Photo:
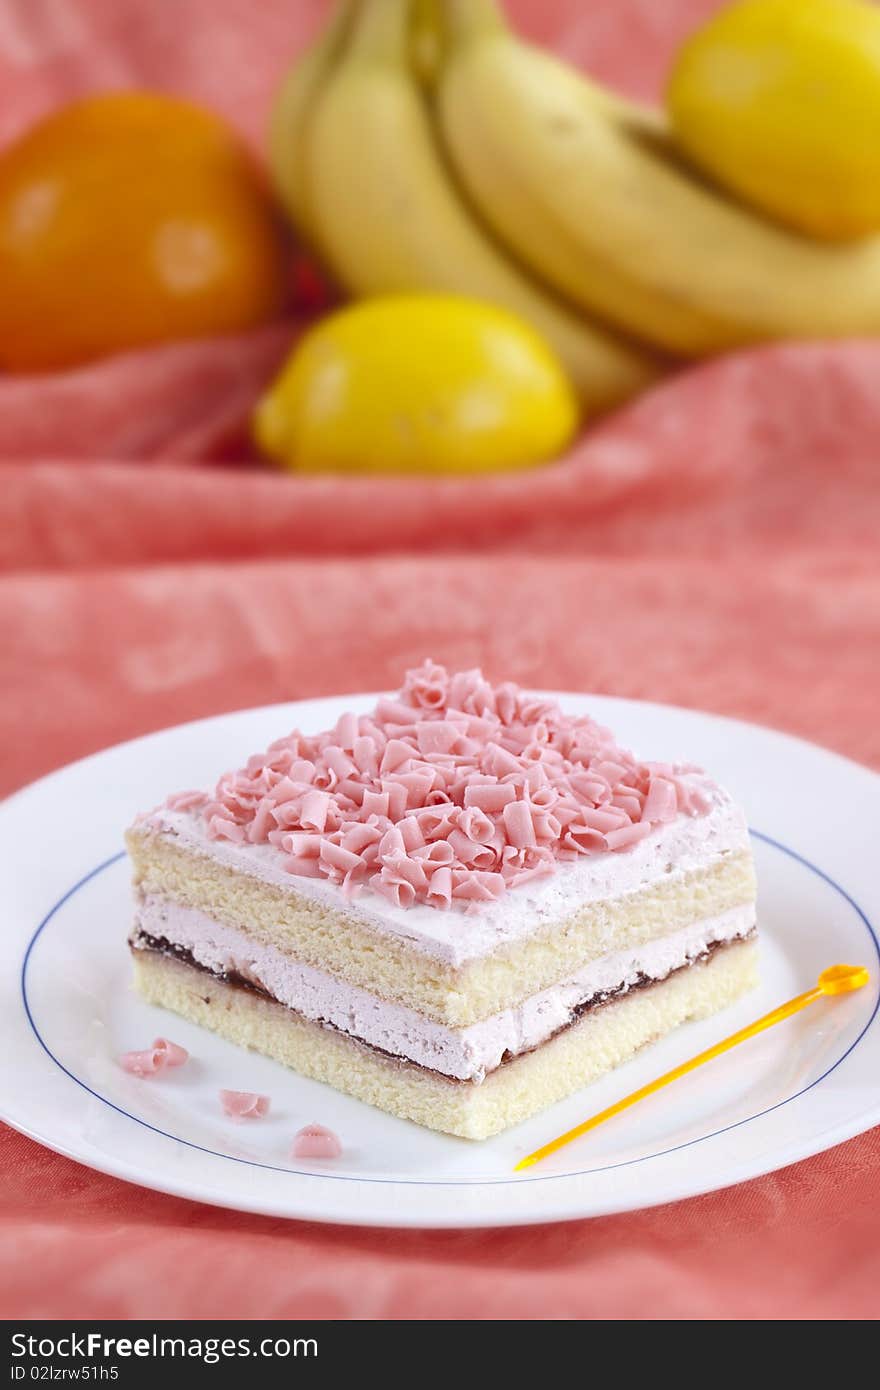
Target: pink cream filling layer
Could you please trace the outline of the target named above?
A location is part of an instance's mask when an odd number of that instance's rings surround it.
[[[449,675],[443,667],[427,662],[409,673],[396,697],[381,699],[370,715],[343,714],[332,729],[310,736],[296,730],[221,778],[212,792],[182,792],[168,799],[163,812],[184,812],[197,821],[212,842],[275,847],[285,874],[295,879],[320,879],[337,886],[348,899],[367,889],[395,907],[477,910],[580,859],[628,852],[679,817],[702,818],[715,805],[715,784],[690,765],[640,761],[589,717],[566,715],[554,701],[531,695],[510,682],[492,686],[477,669]],[[147,822],[162,825],[162,810]]]
[[[197,963],[216,975],[237,975],[262,989],[274,999],[312,1021],[323,1023],[381,1050],[462,1081],[479,1082],[500,1063],[506,1053],[516,1055],[537,1046],[574,1021],[579,1006],[597,996],[628,989],[642,979],[659,980],[704,954],[712,945],[746,936],[755,926],[755,904],[748,904],[697,922],[680,931],[628,950],[611,952],[586,966],[568,981],[533,995],[521,1004],[468,1027],[454,1030],[299,962],[275,948],[264,946],[202,913],[159,897],[146,897],[137,907],[132,943],[137,948],[139,933],[162,939],[190,953]]]

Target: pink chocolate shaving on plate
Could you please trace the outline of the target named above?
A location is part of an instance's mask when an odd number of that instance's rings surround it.
[[[511,682],[492,686],[478,669],[451,674],[429,660],[407,674],[403,688],[393,697],[381,699],[370,715],[343,714],[334,728],[312,736],[295,731],[220,779],[212,794],[185,792],[169,799],[168,807],[201,816],[210,838],[277,846],[289,874],[330,880],[351,896],[367,887],[404,909],[419,904],[472,911],[501,898],[508,889],[555,871],[559,863],[598,853],[625,852],[656,828],[682,814],[700,816],[712,807],[707,787],[686,779],[693,767],[640,761],[616,744],[611,733],[588,717],[565,715],[556,702],[525,692]]]
[[[330,1159],[339,1157],[342,1151],[341,1142],[334,1132],[320,1124],[312,1123],[304,1127],[295,1134],[291,1152],[294,1158]]]
[[[188,1060],[189,1054],[186,1049],[168,1039],[160,1037],[154,1040],[153,1050],[160,1053],[163,1059],[162,1065],[169,1068],[179,1067]]]
[[[183,1065],[188,1059],[189,1055],[186,1049],[165,1038],[157,1038],[150,1049],[126,1052],[119,1057],[119,1064],[122,1069],[131,1074],[143,1077],[155,1074],[163,1070]]]
[[[155,1048],[126,1052],[119,1057],[119,1065],[125,1071],[134,1075],[143,1077],[154,1074],[163,1069],[165,1064],[162,1052]]]
[[[263,1118],[267,1115],[270,1107],[270,1097],[248,1092],[220,1089],[219,1096],[224,1113],[231,1118],[238,1120]]]

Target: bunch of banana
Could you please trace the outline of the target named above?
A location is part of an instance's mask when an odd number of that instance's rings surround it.
[[[767,339],[870,334],[880,330],[880,238],[845,245],[819,245],[775,225],[707,185],[660,146],[635,138],[596,103],[594,88],[570,68],[510,33],[495,0],[446,0],[447,45],[438,90],[439,117],[449,159],[477,209],[500,238],[536,272],[578,304],[643,339],[680,354],[694,356]]]
[[[587,408],[603,408],[635,392],[660,370],[660,353],[690,358],[768,339],[849,336],[880,333],[880,237],[836,245],[816,243],[773,223],[705,181],[680,155],[661,115],[631,106],[511,32],[496,0],[343,0],[316,48],[301,61],[281,94],[273,123],[272,158],[276,183],[295,220],[347,287],[357,295],[419,289],[460,293],[500,303],[530,322],[557,351]],[[413,23],[426,24],[440,27],[414,46]]]
[[[500,304],[530,323],[557,352],[587,413],[606,408],[636,393],[659,373],[660,364],[652,353],[636,347],[590,320],[532,277],[496,244],[450,175],[419,79],[413,70],[411,25],[415,12],[410,0],[342,0],[315,46],[303,56],[281,90],[272,119],[270,159],[276,186],[293,220],[346,287],[357,295],[423,290],[456,293]]]

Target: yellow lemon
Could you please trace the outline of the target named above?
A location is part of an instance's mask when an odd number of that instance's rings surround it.
[[[853,238],[880,230],[880,8],[866,0],[744,0],[721,11],[683,45],[668,88],[668,108],[679,142],[697,165],[755,206],[799,230],[822,239]]]
[[[578,409],[571,386],[551,350],[534,331],[507,310],[457,296],[419,294],[368,299],[326,317],[306,334],[255,411],[254,434],[260,449],[289,468],[312,472],[416,474],[475,474],[526,466],[548,459],[568,442],[578,423]]]

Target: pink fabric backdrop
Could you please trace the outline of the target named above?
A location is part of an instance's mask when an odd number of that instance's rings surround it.
[[[280,324],[245,339],[167,347],[44,379],[0,378],[0,712],[4,791],[83,753],[152,728],[245,704],[394,684],[402,668],[428,653],[450,664],[484,664],[493,676],[691,704],[784,727],[880,767],[877,709],[880,638],[880,342],[774,347],[690,369],[587,434],[567,459],[539,473],[468,485],[294,479],[231,464],[244,458],[247,407],[290,343],[296,326]],[[669,1208],[565,1226],[503,1232],[382,1235],[228,1214],[142,1191],[98,1175],[4,1130],[0,1249],[0,1313],[9,1316],[176,1316],[756,1318],[872,1317],[880,1313],[880,1131],[771,1177]],[[190,93],[224,110],[256,141],[274,80],[325,7],[312,0],[2,0],[0,7],[0,142],[58,100],[92,88],[140,83]],[[511,6],[524,28],[632,94],[655,94],[676,41],[713,4],[706,0],[520,0]]]

